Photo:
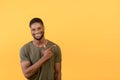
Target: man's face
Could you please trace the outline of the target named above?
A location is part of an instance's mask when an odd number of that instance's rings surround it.
[[[37,23],[33,23],[31,26],[31,33],[34,38],[34,39],[39,40],[41,40],[44,36],[44,27],[41,23],[35,22]]]

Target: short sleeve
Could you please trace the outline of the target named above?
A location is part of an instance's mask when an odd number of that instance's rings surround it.
[[[23,46],[20,50],[20,56],[21,62],[24,61],[30,60],[29,57],[29,55],[27,49],[24,47]]]
[[[62,61],[61,50],[59,46],[58,45],[55,49],[56,53],[55,51],[55,63],[57,63]]]

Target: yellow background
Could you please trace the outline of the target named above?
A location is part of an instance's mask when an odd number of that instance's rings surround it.
[[[21,70],[20,63],[19,54],[19,50],[21,46],[28,42],[32,40],[32,38],[28,24],[32,17],[39,17],[43,19],[46,28],[46,32],[45,34],[46,38],[56,43],[61,47],[63,59],[62,68],[62,80],[120,80],[120,0],[0,0],[0,80],[25,80]]]

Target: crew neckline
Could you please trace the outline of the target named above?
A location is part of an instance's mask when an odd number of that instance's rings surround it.
[[[44,48],[42,47],[38,47],[33,44],[33,41],[29,42],[31,43],[33,47],[38,48]],[[47,40],[46,49],[47,47],[47,46],[49,42],[50,41],[46,39]]]

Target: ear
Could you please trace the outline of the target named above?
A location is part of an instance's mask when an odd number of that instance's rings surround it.
[[[45,26],[43,24],[43,29],[45,32]]]

